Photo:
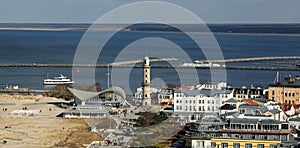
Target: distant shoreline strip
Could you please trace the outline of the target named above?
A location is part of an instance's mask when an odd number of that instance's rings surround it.
[[[0,30],[6,30],[25,31],[87,31],[85,30],[93,31],[101,31],[105,32],[110,31],[118,31],[121,29],[119,28],[113,28],[115,27],[107,28],[91,28],[93,29],[85,28],[45,28],[37,27],[39,28],[31,27],[0,27]],[[299,36],[300,34],[300,33],[274,33],[270,32],[266,33],[254,32],[212,32],[208,32],[194,31],[190,31],[190,33],[199,33],[204,34],[208,33],[219,34],[235,34],[239,35],[239,34],[258,35],[282,35]],[[161,30],[127,30],[125,29],[120,31],[125,32],[159,32],[172,33],[176,33],[179,31]]]

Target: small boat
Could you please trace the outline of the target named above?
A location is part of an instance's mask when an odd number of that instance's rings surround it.
[[[62,85],[73,84],[74,82],[70,79],[65,76],[64,77],[61,73],[59,77],[54,77],[54,79],[52,79],[48,78],[48,75],[46,79],[44,79],[43,84],[46,85]]]

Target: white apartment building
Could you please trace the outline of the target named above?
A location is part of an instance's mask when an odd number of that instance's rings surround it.
[[[225,101],[231,98],[233,98],[233,90],[226,90],[222,88],[226,87],[226,83],[222,82],[220,83],[208,83],[204,84],[199,87],[199,90],[175,90],[174,95],[174,115],[179,116],[180,120],[184,120],[186,122],[193,122],[200,119],[203,114],[203,113],[208,114],[217,114],[219,110],[219,108],[223,105]]]

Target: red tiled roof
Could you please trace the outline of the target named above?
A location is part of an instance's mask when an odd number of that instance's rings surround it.
[[[293,104],[293,107],[296,109],[298,109],[300,105],[298,104]]]
[[[257,105],[258,103],[250,99],[248,99],[244,101],[246,102],[246,103],[250,105]]]
[[[299,109],[300,104],[299,106],[299,104],[281,104],[279,105],[281,110],[283,111],[287,111],[291,109],[292,105],[294,108],[295,109]]]

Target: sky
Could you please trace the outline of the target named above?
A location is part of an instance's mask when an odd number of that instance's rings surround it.
[[[131,3],[140,2],[136,0],[0,0],[0,23],[91,23],[95,21],[104,14],[118,7]],[[207,23],[300,23],[300,0],[164,0],[164,2],[169,2],[185,8],[191,11]],[[164,10],[154,10],[153,13],[157,13],[157,15],[164,12]]]

